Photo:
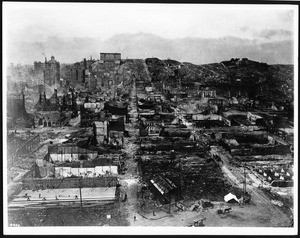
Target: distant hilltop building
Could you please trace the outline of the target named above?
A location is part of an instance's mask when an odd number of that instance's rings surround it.
[[[100,63],[116,64],[120,64],[121,62],[121,53],[100,53]]]
[[[56,61],[54,56],[51,56],[51,60],[47,61],[47,58],[45,58],[45,63],[34,61],[34,71],[38,72],[39,71],[43,71],[44,77],[43,76],[44,82],[50,86],[56,85],[55,84],[60,82],[60,63],[57,61]]]

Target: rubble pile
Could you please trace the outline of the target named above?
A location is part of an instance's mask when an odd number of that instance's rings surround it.
[[[292,205],[289,196],[294,179],[293,160],[294,153],[293,136],[293,67],[281,65],[272,66],[243,58],[203,65],[196,65],[186,62],[182,63],[171,59],[161,60],[157,58],[137,59],[121,59],[121,53],[100,53],[100,60],[86,60],[61,67],[64,80],[51,86],[45,85],[39,88],[39,100],[33,108],[34,122],[32,132],[39,133],[38,148],[29,146],[10,169],[8,174],[11,185],[12,208],[24,206],[40,206],[40,210],[28,210],[10,211],[10,222],[21,226],[86,225],[93,226],[138,224],[136,218],[154,221],[155,212],[168,214],[173,219],[191,219],[191,213],[206,212],[212,217],[218,215],[208,210],[221,201],[231,192],[236,201],[246,194],[246,186],[255,193],[255,202],[244,209],[244,217],[251,209],[252,221],[257,207],[274,205],[284,209]],[[22,143],[28,140],[26,132],[8,135],[10,153],[19,148]],[[221,223],[240,217],[228,208],[224,209]],[[22,118],[10,120],[20,127]],[[23,191],[14,182],[23,180]],[[42,69],[43,63],[35,61],[35,67]],[[263,195],[266,189],[271,200],[267,201]],[[82,191],[85,195],[82,208],[78,199],[82,199]],[[44,198],[37,194],[39,190],[43,191]],[[199,216],[194,223],[199,225]],[[51,203],[52,209],[45,209]],[[62,195],[65,201],[59,201]],[[156,216],[160,219],[166,216]],[[133,218],[133,223],[128,221]]]

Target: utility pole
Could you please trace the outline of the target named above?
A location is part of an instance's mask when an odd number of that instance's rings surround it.
[[[179,165],[179,185],[178,192],[178,196],[177,200],[179,201],[181,192],[181,185],[182,181],[181,172],[181,158],[180,156]]]
[[[244,165],[244,180],[243,193],[246,194],[246,175],[245,166],[245,162]]]
[[[169,212],[171,215],[171,193],[169,193]]]
[[[79,184],[77,184],[78,188],[79,188],[80,196],[80,202],[82,214],[83,214],[83,210],[82,197],[82,193],[81,188],[82,190],[81,177],[79,180]]]
[[[89,90],[90,92],[90,87],[91,81],[90,76],[90,72],[88,72],[89,82]]]
[[[82,201],[82,197],[81,188],[82,188],[80,184],[79,188],[80,194],[80,199],[82,214],[83,212],[83,208]]]

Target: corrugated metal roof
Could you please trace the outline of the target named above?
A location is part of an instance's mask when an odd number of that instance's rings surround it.
[[[166,194],[177,188],[175,184],[170,180],[166,178],[159,176],[159,177],[152,179],[151,182],[158,190],[161,194]]]

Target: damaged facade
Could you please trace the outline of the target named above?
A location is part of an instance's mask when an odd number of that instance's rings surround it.
[[[43,77],[44,83],[49,84],[47,85],[52,86],[58,83],[60,83],[60,63],[57,61],[56,61],[54,56],[51,56],[51,59],[49,60],[48,61],[46,57],[44,63],[35,61],[34,64],[34,71],[39,72],[39,71],[43,72]]]

